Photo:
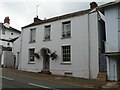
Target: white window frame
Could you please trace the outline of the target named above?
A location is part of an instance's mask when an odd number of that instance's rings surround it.
[[[67,38],[71,37],[71,21],[64,21],[66,22],[62,22],[62,38]],[[66,29],[65,30],[65,28],[66,28]]]
[[[29,56],[28,54],[29,57],[28,60],[29,58],[28,63],[35,63],[35,57],[30,55],[30,50],[34,50],[33,54],[34,52],[35,54],[35,48],[30,48],[28,51]],[[33,57],[33,61],[30,60],[31,57]]]
[[[3,25],[2,30],[2,34],[5,35],[5,29]]]
[[[65,46],[61,46],[62,56],[62,63],[71,63],[71,45],[64,45]],[[70,48],[70,58],[69,56],[70,60],[68,61],[64,61],[63,52],[63,47],[68,47],[69,46]],[[68,52],[67,51],[67,53],[68,53]]]
[[[36,28],[32,28],[31,30],[30,28],[30,40],[29,41],[30,43],[34,43],[36,40]],[[33,32],[34,32],[34,33],[33,34]]]
[[[44,40],[50,40],[51,36],[51,25],[46,25],[48,26],[44,26]]]

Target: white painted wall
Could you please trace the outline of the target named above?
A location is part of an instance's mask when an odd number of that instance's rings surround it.
[[[112,6],[108,8],[105,9],[105,14],[106,20],[105,24],[106,22],[106,52],[118,52],[118,13],[117,8],[114,4],[114,6]]]
[[[28,64],[28,50],[31,48],[35,48],[35,52],[39,52],[42,47],[46,47],[53,51],[54,49],[59,57],[55,60],[50,60],[50,70],[52,73],[53,74],[64,75],[65,72],[72,72],[74,77],[80,77],[89,78],[89,69],[88,65],[89,55],[88,33],[88,14],[80,16],[66,19],[65,19],[43,24],[30,27],[26,28],[22,30],[22,38],[21,55],[21,59],[19,69],[22,70],[30,71],[35,72],[41,71],[43,68],[43,62],[42,57],[39,59],[35,59],[35,64]],[[90,33],[90,64],[91,78],[96,78],[97,75],[99,71],[98,58],[98,34],[97,17],[97,13],[95,12],[90,14],[89,19],[90,29],[89,27]],[[62,62],[61,50],[61,46],[65,46],[63,45],[71,45],[71,65],[66,65],[60,64],[64,62]],[[62,22],[71,20],[71,25],[72,30],[71,33],[71,38],[67,39],[61,39],[62,29]],[[51,41],[43,41],[44,35],[44,26],[46,25],[51,25]],[[36,28],[36,43],[30,44],[29,43],[29,37],[30,29],[32,28]]]
[[[91,13],[89,18],[89,22],[90,26],[89,24],[90,36],[90,68],[91,76],[92,78],[97,77],[97,75],[99,71],[99,50],[98,52],[99,48],[98,50],[99,46],[99,42],[97,41],[99,41],[98,36],[98,29],[99,31],[98,26],[98,17],[97,13]]]
[[[20,36],[20,33],[17,32],[13,30],[5,29],[5,34],[2,34],[2,30],[0,33],[0,38],[2,39],[11,40],[12,39]],[[7,43],[9,42],[5,41],[1,41],[0,39],[0,45],[2,45],[6,47],[8,47]],[[12,46],[12,44],[11,42],[9,46],[13,47]],[[10,34],[13,33],[13,35]]]
[[[111,6],[105,8],[105,13],[106,21],[105,19],[106,27],[106,52],[119,52],[120,50],[120,36],[119,27],[120,23],[119,23],[120,21],[118,15],[119,15],[118,13],[118,9],[117,5],[113,5]],[[118,64],[117,59],[118,61],[117,57],[114,56],[114,58],[112,57],[107,57],[107,68],[108,80],[113,80],[117,81],[118,79],[118,75],[117,70],[119,70],[119,68],[117,68],[117,62]]]
[[[115,58],[107,58],[107,70],[108,80],[115,81],[119,80],[118,79],[117,72],[117,62]]]
[[[21,43],[21,37],[19,37],[15,42],[14,40],[13,47],[13,55],[16,57],[15,66],[17,68],[19,64],[20,57],[20,53]]]
[[[21,37],[20,37],[15,41],[13,43],[13,54],[18,53],[16,52],[20,52],[21,41]]]

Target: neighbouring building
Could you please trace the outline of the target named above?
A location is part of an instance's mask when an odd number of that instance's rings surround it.
[[[90,78],[96,78],[100,71],[101,72],[106,72],[106,61],[104,56],[103,53],[105,53],[104,40],[105,42],[105,25],[104,18],[102,18],[103,14],[102,13],[104,12],[99,12],[94,9],[98,6],[97,5],[94,1],[90,5],[91,8],[89,9],[76,12],[60,16],[51,18],[50,19],[40,20],[38,17],[34,18],[34,22],[26,26],[22,27],[21,42],[20,54],[19,67],[18,65],[19,70],[29,71],[34,72],[49,72],[53,74],[77,77]]]
[[[14,57],[12,57],[12,52],[13,42],[20,36],[21,32],[18,30],[10,26],[10,21],[9,17],[5,17],[4,22],[5,23],[0,23],[0,64],[4,65],[5,66],[11,66],[12,65],[13,66],[14,61]]]
[[[116,81],[120,80],[120,0],[116,0],[118,1],[115,1],[102,5],[99,7],[98,8],[99,10],[104,11],[105,18],[106,34],[106,38],[105,45],[106,47],[105,52],[107,53],[105,53],[107,60],[107,70],[108,80],[111,80]]]
[[[18,39],[13,42],[13,49],[14,61],[14,65],[15,63],[14,67],[17,68],[18,68],[20,60],[20,54],[21,42],[21,37],[18,38]]]

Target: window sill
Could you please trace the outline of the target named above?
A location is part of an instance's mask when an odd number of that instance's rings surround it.
[[[51,39],[45,39],[42,41],[51,41]]]
[[[36,41],[32,41],[28,43],[32,44],[30,43],[36,43]]]
[[[68,37],[61,37],[61,39],[70,39],[72,37],[70,36]]]
[[[61,65],[71,65],[71,62],[62,62]]]
[[[35,62],[28,62],[28,64],[35,64]]]

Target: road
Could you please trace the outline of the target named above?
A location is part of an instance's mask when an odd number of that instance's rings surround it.
[[[3,88],[35,88],[33,89],[37,88],[36,89],[38,88],[48,90],[62,90],[67,88],[71,89],[69,88],[74,89],[72,88],[77,89],[81,87],[70,85],[65,84],[56,82],[51,82],[46,80],[34,79],[36,78],[32,77],[33,78],[25,76],[21,75],[23,76],[16,74],[4,72],[2,72],[2,86],[3,90],[5,89]]]

